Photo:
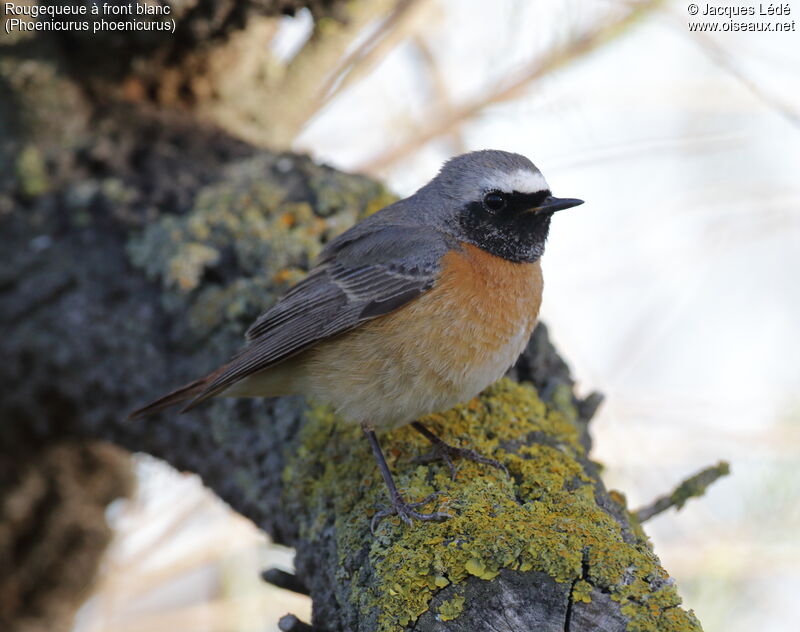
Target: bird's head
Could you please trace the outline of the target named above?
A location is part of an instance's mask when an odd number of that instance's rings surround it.
[[[580,199],[554,197],[543,175],[533,163],[522,155],[496,150],[484,150],[465,154],[452,159],[446,163],[429,187],[445,201],[443,211],[449,216],[447,224],[454,236],[503,258],[518,262],[533,262],[542,256],[552,213],[582,204]]]

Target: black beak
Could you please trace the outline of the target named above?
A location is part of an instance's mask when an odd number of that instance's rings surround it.
[[[538,207],[531,209],[537,213],[550,213],[574,207],[583,204],[583,200],[572,198],[557,198],[549,195]]]

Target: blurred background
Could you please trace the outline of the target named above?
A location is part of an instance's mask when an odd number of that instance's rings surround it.
[[[656,551],[708,632],[795,631],[800,609],[796,595],[800,588],[800,282],[800,37],[797,32],[692,32],[687,1],[568,0],[563,2],[496,0],[490,8],[478,0],[384,0],[353,2],[346,26],[335,27],[303,10],[293,17],[255,19],[245,32],[230,39],[227,54],[252,56],[241,73],[228,73],[226,64],[210,69],[203,116],[249,142],[305,152],[338,168],[377,176],[403,197],[425,183],[448,157],[471,149],[492,148],[525,153],[541,168],[556,195],[583,198],[587,204],[555,218],[543,266],[547,285],[541,315],[584,392],[600,390],[607,398],[593,424],[594,459],[604,463],[606,485],[624,492],[633,508],[647,504],[696,471],[725,458],[733,472],[679,512],[663,513],[646,525]],[[308,600],[262,583],[258,572],[269,566],[291,567],[291,552],[274,546],[204,489],[196,477],[179,474],[151,458],[137,457],[138,492],[108,510],[115,534],[95,590],[77,616],[74,632],[271,631],[286,611],[308,619]],[[755,22],[794,21],[791,16],[747,18]],[[248,99],[228,100],[246,83]],[[277,115],[287,122],[276,128],[265,123]]]

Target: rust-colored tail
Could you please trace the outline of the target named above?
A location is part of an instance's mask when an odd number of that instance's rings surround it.
[[[131,420],[154,414],[182,402],[193,399],[201,394],[209,382],[216,374],[216,372],[196,380],[181,387],[130,413],[127,419]]]

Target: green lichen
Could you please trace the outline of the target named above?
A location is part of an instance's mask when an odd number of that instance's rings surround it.
[[[503,569],[542,571],[557,581],[575,583],[575,598],[586,601],[589,585],[608,591],[632,619],[631,630],[700,630],[694,616],[675,607],[681,601],[645,540],[627,543],[619,522],[596,503],[594,480],[581,464],[584,451],[575,425],[562,412],[543,403],[533,387],[505,379],[490,387],[478,398],[445,413],[428,416],[423,422],[449,443],[467,445],[504,462],[512,475],[511,480],[496,470],[471,462],[459,462],[458,476],[453,483],[444,464],[420,465],[413,460],[428,451],[427,442],[410,428],[400,428],[381,439],[399,487],[408,499],[419,499],[439,490],[440,494],[423,509],[449,512],[454,517],[442,523],[427,523],[408,528],[396,518],[383,520],[375,536],[369,534],[370,516],[387,502],[383,483],[359,429],[336,418],[324,407],[311,408],[300,450],[283,471],[285,487],[293,492],[287,503],[300,513],[303,538],[320,538],[332,514],[342,569],[349,569],[350,597],[362,612],[377,611],[377,631],[402,630],[427,610],[431,599],[444,582],[458,584],[471,575],[490,580]],[[347,556],[360,550],[369,541],[369,563],[352,565]],[[532,442],[520,445],[519,437],[528,437]]]
[[[689,499],[703,496],[708,488],[720,478],[726,476],[730,473],[730,465],[726,462],[722,461],[714,466],[706,468],[682,482],[671,494],[657,498],[654,502],[632,513],[632,520],[638,523],[642,523],[672,507],[679,511]]]
[[[16,165],[17,187],[20,194],[27,198],[34,198],[47,192],[49,184],[45,162],[42,154],[34,145],[30,145],[23,148],[17,156]]]
[[[464,596],[459,594],[448,600],[443,601],[438,608],[438,614],[437,618],[442,621],[447,621],[455,619],[460,615],[463,609],[465,599]]]
[[[578,419],[578,412],[574,403],[574,396],[569,385],[561,383],[553,391],[551,402],[552,406],[561,412],[571,423]]]
[[[365,178],[344,174],[318,166],[307,160],[297,159],[296,171],[305,177],[306,194],[314,203],[297,199],[296,182],[291,190],[280,174],[275,174],[280,158],[263,155],[233,163],[223,180],[200,189],[190,210],[180,215],[166,212],[129,241],[128,250],[131,262],[164,288],[163,305],[169,311],[185,313],[188,305],[188,321],[191,334],[202,339],[233,322],[236,330],[256,316],[291,285],[303,278],[311,262],[321,250],[322,244],[380,206],[393,200],[383,187]]]
[[[584,580],[578,580],[573,586],[571,595],[573,602],[578,602],[591,603],[591,597],[592,585],[588,582]]]
[[[721,461],[717,465],[705,469],[684,481],[674,490],[670,496],[670,504],[680,510],[689,499],[704,495],[708,487],[722,477],[730,474],[730,466],[726,461]]]

